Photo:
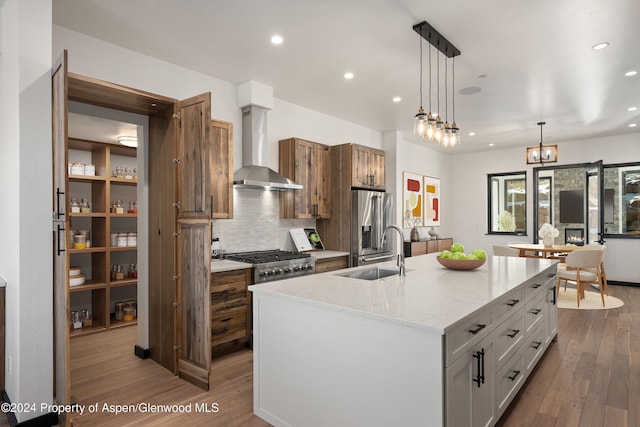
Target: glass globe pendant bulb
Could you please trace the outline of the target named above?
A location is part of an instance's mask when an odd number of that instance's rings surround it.
[[[427,115],[427,127],[426,138],[427,138],[432,141],[434,137],[435,129],[435,124],[436,120],[433,116],[431,112]]]
[[[451,146],[454,147],[458,145],[460,141],[459,138],[459,129],[454,121],[451,126],[451,134],[449,140]]]
[[[424,137],[426,133],[427,123],[427,116],[424,111],[424,110],[421,106],[419,110],[415,116],[414,125],[414,134]]]
[[[446,121],[444,125],[444,130],[442,136],[442,142],[443,146],[448,147],[450,144],[450,140],[451,130],[450,125]]]
[[[444,129],[444,124],[440,116],[438,115],[435,122],[436,126],[435,131],[435,140],[440,143],[441,140],[443,135]]]

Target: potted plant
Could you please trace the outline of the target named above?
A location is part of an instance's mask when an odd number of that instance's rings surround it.
[[[558,236],[559,231],[550,224],[548,223],[544,223],[538,232],[539,237],[543,238],[543,244],[545,247],[549,247],[553,246],[554,242],[554,238]]]

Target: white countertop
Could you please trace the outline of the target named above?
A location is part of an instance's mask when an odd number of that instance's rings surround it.
[[[344,256],[348,256],[350,252],[345,252],[326,250],[322,250],[320,251],[314,251],[308,252],[312,255],[311,256],[317,259],[322,259],[338,257]]]
[[[252,268],[252,263],[247,263],[229,260],[223,259],[222,260],[216,259],[212,259],[211,262],[211,273],[214,273],[228,271],[241,269]]]
[[[558,261],[544,259],[490,256],[482,267],[472,271],[457,271],[449,270],[439,264],[436,259],[437,253],[406,258],[406,277],[394,276],[372,281],[343,277],[338,275],[354,269],[336,271],[250,286],[249,290],[255,293],[275,296],[330,308],[339,311],[350,312],[370,317],[378,318],[443,334],[458,321],[481,309],[487,304],[541,272],[552,267]],[[382,267],[395,267],[395,261],[376,264]],[[376,265],[356,267],[356,269],[369,269]]]

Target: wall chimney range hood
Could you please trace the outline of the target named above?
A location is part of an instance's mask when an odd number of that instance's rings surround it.
[[[243,166],[234,173],[234,189],[257,189],[282,191],[302,189],[302,186],[283,176],[266,166],[268,154],[267,145],[267,109],[256,105],[248,105],[242,108],[242,156]]]

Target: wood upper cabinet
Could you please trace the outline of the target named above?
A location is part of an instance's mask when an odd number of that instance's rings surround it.
[[[384,151],[354,144],[352,144],[352,157],[353,161],[352,168],[352,186],[362,188],[381,189],[385,189],[385,155]]]
[[[286,218],[312,218],[325,219],[331,217],[331,202],[330,198],[331,180],[331,159],[329,153],[329,146],[297,138],[290,138],[285,140],[281,140],[279,144],[279,170],[282,175],[303,186],[302,190],[285,191],[281,193],[281,217]]]
[[[213,219],[228,219],[233,218],[233,127],[232,123],[216,120],[211,120],[210,131],[210,135],[211,141],[209,154],[210,172],[210,188],[212,204],[211,210]]]

